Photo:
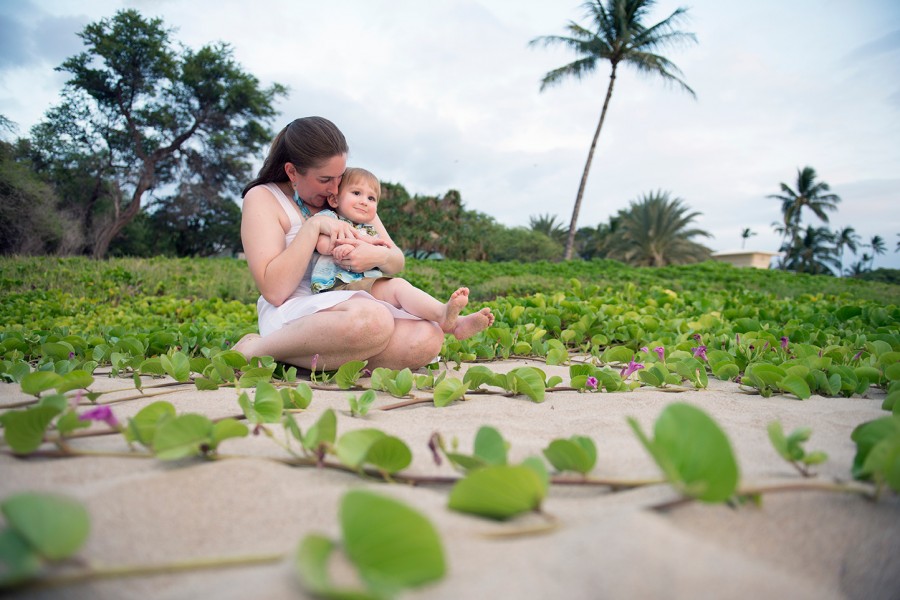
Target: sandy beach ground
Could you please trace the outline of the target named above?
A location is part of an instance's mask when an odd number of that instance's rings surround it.
[[[339,538],[338,505],[345,491],[362,487],[402,500],[425,514],[436,527],[444,546],[449,570],[442,581],[404,593],[403,598],[453,599],[740,598],[881,599],[900,598],[900,497],[888,492],[877,503],[859,494],[805,489],[764,494],[761,506],[687,503],[665,510],[654,508],[679,497],[667,483],[616,491],[604,486],[552,485],[542,509],[557,520],[557,528],[539,535],[491,536],[544,523],[536,514],[500,523],[448,510],[449,485],[388,484],[335,470],[288,466],[269,459],[286,457],[285,451],[264,435],[224,441],[219,452],[232,458],[213,461],[196,458],[172,462],[127,457],[19,458],[0,453],[0,499],[21,491],[54,491],[80,499],[91,513],[91,534],[78,555],[93,563],[109,565],[152,564],[201,558],[285,553],[286,559],[264,565],[93,581],[55,588],[19,590],[16,598],[140,599],[272,599],[309,597],[295,575],[292,558],[300,538],[313,531]],[[877,389],[865,397],[796,399],[788,396],[764,397],[743,393],[737,384],[710,379],[710,389],[673,393],[645,387],[630,393],[591,394],[568,391],[549,392],[544,403],[496,394],[474,394],[443,409],[425,404],[383,411],[398,400],[382,392],[365,419],[349,415],[346,391],[315,391],[310,407],[295,418],[304,431],[329,407],[338,412],[338,434],[370,426],[405,440],[415,457],[406,474],[454,476],[452,466],[435,464],[427,442],[435,431],[469,453],[478,427],[491,424],[507,439],[512,463],[537,455],[554,439],[582,435],[593,438],[599,455],[592,477],[614,480],[654,479],[661,474],[625,420],[634,416],[647,432],[668,403],[684,402],[700,407],[715,419],[729,436],[740,467],[742,487],[849,481],[856,447],[849,435],[858,424],[886,415]],[[197,412],[213,418],[240,415],[236,390],[198,391],[190,384],[170,394],[112,404],[114,414],[122,422],[155,399],[171,401],[179,412]],[[804,479],[775,453],[767,437],[766,425],[777,418],[787,432],[799,427],[813,428],[807,450],[823,450],[830,456],[813,479]],[[121,435],[104,435],[71,442],[76,450],[129,451]],[[511,360],[486,365],[500,373],[527,364],[568,379],[568,368]],[[135,395],[131,379],[111,379],[98,374],[93,390],[123,389],[119,396]],[[16,384],[0,384],[0,408],[28,398]],[[468,365],[448,374],[460,378]]]

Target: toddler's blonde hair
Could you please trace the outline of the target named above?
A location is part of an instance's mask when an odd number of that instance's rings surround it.
[[[380,200],[381,190],[380,182],[376,176],[369,171],[362,168],[354,167],[348,167],[343,174],[338,193],[339,195],[345,186],[360,182],[366,183],[371,186],[375,193],[376,200]]]

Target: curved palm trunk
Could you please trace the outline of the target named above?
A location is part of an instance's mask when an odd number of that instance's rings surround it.
[[[570,223],[564,256],[565,260],[571,260],[573,255],[577,221],[588,177],[597,143],[606,115],[613,90],[616,77],[616,63],[613,62],[610,77],[610,81],[598,124],[589,151],[576,198]]]

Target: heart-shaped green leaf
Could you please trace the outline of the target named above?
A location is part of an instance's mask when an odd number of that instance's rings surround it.
[[[447,377],[434,387],[433,400],[436,407],[444,407],[455,401],[464,397],[469,385],[453,377]]]
[[[80,503],[70,498],[54,494],[40,493],[20,493],[4,500],[0,506],[8,525],[18,533],[40,555],[52,561],[70,557],[83,545],[89,533],[90,523],[88,513]]]
[[[732,497],[737,487],[738,479],[738,467],[728,438],[715,422],[704,411],[689,404],[675,403],[665,408],[655,423],[653,440],[648,439],[643,433],[638,422],[631,417],[627,420],[672,485],[686,495],[708,502],[722,502]]]
[[[479,428],[474,441],[474,456],[480,459],[484,464],[495,465],[502,465],[507,464],[507,447],[509,446],[497,429],[489,426],[483,426]]]
[[[444,551],[437,532],[427,518],[412,508],[398,501],[382,495],[363,490],[353,490],[344,495],[340,509],[340,520],[346,554],[358,570],[361,577],[376,595],[389,596],[404,588],[419,586],[442,578],[446,570]]]
[[[585,474],[591,471],[596,463],[596,446],[590,438],[583,436],[574,436],[569,439],[561,439],[553,440],[543,452],[548,461],[559,471],[572,471]]]
[[[38,406],[24,411],[10,411],[2,415],[4,437],[6,442],[14,452],[21,454],[28,454],[36,450],[43,441],[45,431],[51,422],[61,412],[57,407],[49,406]]]
[[[157,427],[153,443],[153,448],[156,455],[160,460],[176,460],[200,454],[203,447],[212,444],[213,423],[206,417],[199,414],[187,413],[161,422]]]
[[[148,447],[152,446],[158,424],[165,419],[174,418],[176,414],[176,410],[171,403],[164,401],[154,401],[139,411],[134,417],[130,418],[125,432],[126,438],[131,442],[137,442]]]
[[[526,466],[493,465],[471,471],[450,490],[449,507],[455,510],[500,520],[507,519],[522,513],[539,509],[544,496],[544,488],[538,475],[534,470]]]

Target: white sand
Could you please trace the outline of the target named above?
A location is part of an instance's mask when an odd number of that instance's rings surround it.
[[[796,491],[766,494],[761,508],[689,503],[664,512],[648,508],[678,497],[664,484],[616,492],[600,487],[554,485],[542,508],[559,520],[559,528],[547,534],[501,539],[483,535],[541,523],[540,517],[529,515],[503,524],[457,513],[446,508],[449,486],[390,485],[335,471],[287,466],[265,459],[287,455],[264,435],[223,442],[221,453],[244,457],[217,461],[194,459],[169,463],[151,459],[94,457],[19,459],[0,454],[0,498],[24,490],[53,490],[83,500],[92,516],[92,533],[80,555],[88,560],[111,565],[165,562],[205,557],[293,552],[302,536],[315,531],[338,538],[337,506],[344,491],[363,486],[402,500],[424,512],[436,526],[445,546],[449,570],[442,582],[403,594],[404,598],[474,599],[615,598],[900,598],[900,497],[887,493],[877,504],[855,494],[815,491]],[[878,391],[865,398],[812,398],[804,402],[784,396],[767,398],[740,393],[738,385],[712,380],[709,390],[669,393],[651,389],[615,394],[549,393],[541,405],[522,396],[474,395],[441,410],[427,404],[389,411],[377,410],[398,400],[382,393],[367,418],[353,418],[346,412],[348,392],[316,391],[310,409],[296,418],[305,431],[327,407],[338,410],[338,434],[355,428],[374,427],[402,438],[413,450],[414,462],[406,472],[418,475],[454,475],[450,465],[435,466],[426,443],[436,430],[448,441],[458,438],[461,450],[468,453],[480,425],[493,425],[509,442],[512,462],[537,454],[554,439],[578,434],[593,437],[599,452],[593,477],[634,480],[660,477],[658,470],[625,421],[634,415],[648,432],[667,403],[688,402],[706,410],[730,436],[741,470],[742,486],[803,482],[795,470],[776,455],[767,438],[766,424],[779,418],[787,432],[802,426],[814,429],[806,448],[829,453],[816,481],[849,480],[855,446],[849,435],[856,425],[885,415]],[[289,560],[269,565],[89,582],[61,588],[20,591],[15,597],[104,599],[306,598]],[[155,399],[169,400],[182,412],[198,412],[213,418],[240,414],[234,389],[201,392],[189,387],[173,394],[112,405],[121,422]],[[74,441],[74,448],[126,452],[122,436],[103,436]],[[17,385],[1,384],[0,407],[26,398]],[[95,389],[129,389],[130,379],[112,380],[99,376]],[[526,363],[508,360],[487,365],[500,373]],[[567,369],[530,363],[567,380]]]

